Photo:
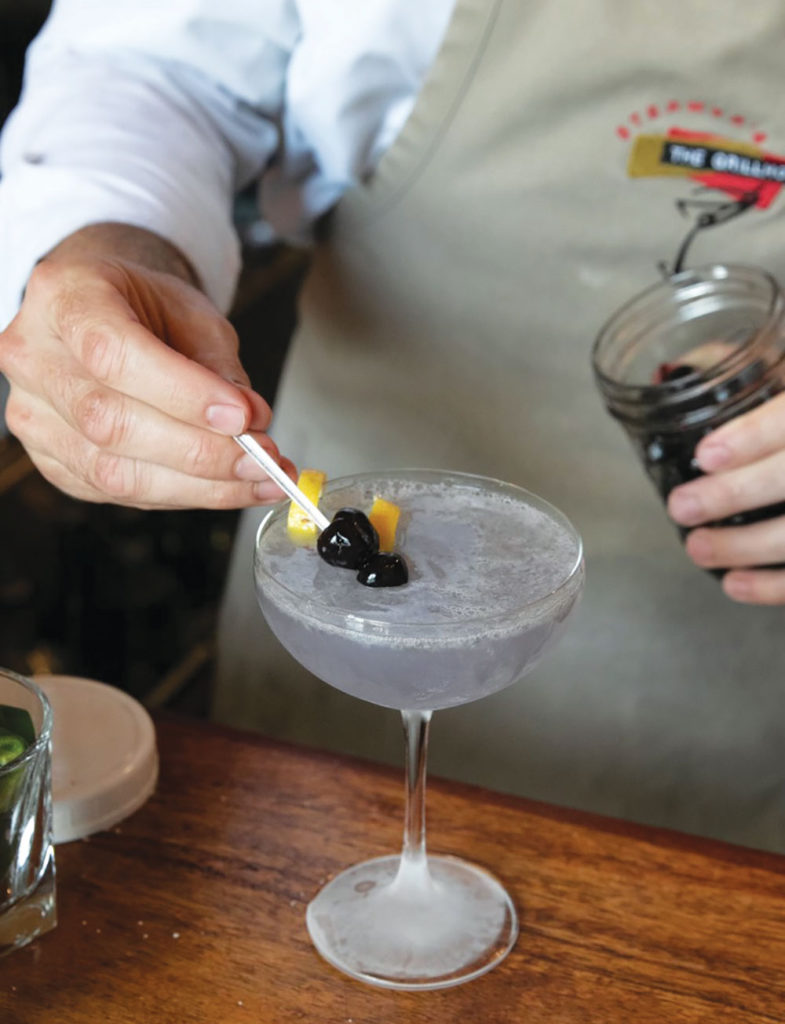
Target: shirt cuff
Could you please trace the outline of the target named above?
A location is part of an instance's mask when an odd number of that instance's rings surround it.
[[[68,235],[89,224],[116,222],[147,229],[170,241],[189,260],[209,297],[223,313],[230,306],[240,266],[240,249],[231,214],[238,159],[233,143],[224,136],[223,125],[232,122],[217,91],[195,75],[193,85],[179,81],[187,72],[137,60],[126,66],[119,59],[108,77],[105,60],[83,60],[69,54],[51,62],[27,83],[21,102],[4,127],[1,146],[0,221],[4,268],[0,280],[0,327],[15,315],[33,265]]]
[[[28,279],[36,263],[63,239],[84,226],[102,222],[119,222],[147,229],[165,238],[181,251],[193,266],[205,292],[223,313],[230,307],[240,267],[240,245],[223,211],[216,210],[216,201],[205,194],[199,216],[195,218],[193,206],[170,193],[164,198],[107,171],[84,173],[43,163],[30,162],[4,175],[0,188],[0,234],[6,254],[4,272],[0,277],[0,329],[6,326],[18,309]],[[31,153],[27,160],[36,161],[36,155]]]

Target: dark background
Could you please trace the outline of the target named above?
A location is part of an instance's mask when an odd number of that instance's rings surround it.
[[[58,492],[37,473],[19,444],[8,435],[0,438],[0,664],[25,674],[49,672],[81,675],[118,685],[152,707],[166,706],[195,715],[207,715],[213,672],[215,623],[237,518],[235,512],[150,512],[77,502]],[[244,246],[244,269],[231,318],[240,336],[243,359],[258,390],[271,402],[294,322],[294,301],[304,268],[304,257],[283,247],[259,248]],[[25,50],[47,15],[48,2],[0,0],[0,124],[15,105],[21,85]],[[252,194],[238,200],[238,222],[253,209]]]

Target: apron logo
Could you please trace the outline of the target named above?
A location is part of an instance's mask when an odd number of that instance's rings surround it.
[[[719,190],[733,197],[754,192],[757,206],[762,209],[770,206],[785,181],[785,158],[765,153],[761,148],[752,144],[742,143],[709,133],[689,132],[675,128],[662,135],[639,134],[634,140],[628,162],[629,177],[669,176],[690,178],[707,188]]]
[[[684,104],[672,100],[666,107],[648,106],[645,116],[635,112],[629,119],[630,124],[641,130],[633,136],[633,129],[624,124],[616,128],[616,135],[625,141],[632,139],[626,171],[631,178],[672,178],[675,182],[694,183],[692,193],[675,201],[676,208],[683,217],[692,217],[692,224],[671,265],[661,261],[660,268],[666,275],[682,270],[690,244],[699,231],[722,224],[749,210],[765,210],[773,203],[785,181],[785,157],[768,152],[762,147],[767,135],[757,129],[752,132],[750,141],[741,141],[713,131],[693,131],[674,126],[660,132],[647,132],[642,126],[668,114],[709,116],[713,120],[726,120],[723,110],[696,101]],[[737,127],[743,127],[746,118],[736,115],[726,119]]]

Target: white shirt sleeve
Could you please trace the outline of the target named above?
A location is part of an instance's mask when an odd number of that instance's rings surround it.
[[[60,0],[28,54],[22,101],[7,123],[0,151],[0,259],[0,328],[14,315],[34,263],[64,237],[86,224],[112,220],[147,228],[166,237],[189,257],[212,300],[224,311],[231,301],[239,266],[239,248],[232,222],[232,200],[238,188],[259,174],[277,147],[286,66],[298,32],[296,17],[286,0],[258,3],[126,0]]]
[[[198,0],[55,0],[49,19],[29,51],[21,102],[7,123],[0,145],[0,330],[14,316],[33,265],[64,237],[87,224],[113,220],[149,229],[169,239],[189,258],[212,300],[224,311],[230,304],[239,270],[239,247],[232,221],[233,199],[238,189],[258,178],[262,215],[278,235],[305,241],[311,224],[351,185],[366,178],[407,117],[448,23],[454,0]]]

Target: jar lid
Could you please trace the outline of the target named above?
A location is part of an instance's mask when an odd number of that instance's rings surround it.
[[[33,677],[49,698],[53,710],[52,765],[53,829],[55,843],[66,843],[112,827],[138,809],[154,791],[158,773],[158,759],[154,726],[148,713],[139,702],[118,688],[88,679],[66,676],[43,675]]]

